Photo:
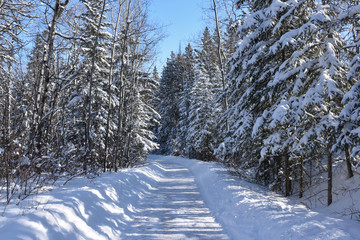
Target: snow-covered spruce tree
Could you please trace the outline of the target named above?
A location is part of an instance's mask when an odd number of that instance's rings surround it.
[[[144,146],[145,154],[150,152],[159,147],[158,144],[154,144],[155,136],[155,129],[159,126],[161,118],[157,110],[157,107],[159,102],[158,93],[160,82],[160,78],[157,72],[156,68],[154,68],[153,74],[145,73],[140,82],[142,86],[140,93],[141,98],[145,109],[143,114],[146,118],[145,123],[146,121],[146,126],[144,126],[143,131],[146,131],[146,135],[143,137],[151,140],[151,142],[147,140],[145,141],[147,142]]]
[[[314,154],[314,149],[321,154],[327,154],[331,160],[330,148],[334,140],[334,134],[340,107],[340,99],[347,87],[346,83],[341,78],[345,71],[344,64],[338,59],[343,44],[341,36],[330,25],[333,12],[328,6],[324,6],[313,1],[272,1],[268,7],[251,13],[244,19],[239,31],[241,38],[237,53],[233,56],[232,65],[230,91],[230,98],[232,107],[226,116],[230,117],[233,124],[229,125],[236,127],[230,132],[235,133],[226,140],[230,143],[235,144],[230,155],[248,157],[252,155],[255,160],[260,157],[260,150],[263,160],[268,156],[284,156],[284,161],[280,167],[284,168],[286,182],[286,195],[290,190],[289,181],[290,165],[288,161],[290,154],[304,155]],[[222,147],[226,150],[226,141]],[[231,119],[232,116],[242,116],[235,118]]]
[[[218,158],[222,159],[230,164],[243,165],[256,164],[259,156],[260,148],[262,144],[261,137],[252,138],[253,127],[261,125],[259,120],[256,124],[256,119],[262,115],[265,110],[271,106],[274,101],[267,86],[268,83],[273,77],[287,53],[286,50],[279,52],[272,52],[269,48],[277,39],[279,34],[273,31],[276,24],[287,11],[291,8],[293,1],[257,1],[250,3],[250,11],[241,21],[238,31],[239,39],[237,51],[230,60],[230,71],[227,77],[228,79],[227,93],[229,100],[229,110],[224,114],[222,122],[228,119],[230,128],[228,135],[216,151]]]
[[[192,86],[189,114],[189,127],[186,139],[191,148],[190,151],[195,153],[195,157],[202,160],[210,160],[214,159],[214,149],[216,145],[216,138],[219,134],[219,130],[218,117],[222,110],[221,103],[218,103],[217,99],[222,91],[221,75],[216,54],[216,48],[212,37],[208,28],[205,28],[201,42],[201,48],[197,52],[197,59],[195,81],[193,87]]]
[[[180,53],[177,57],[172,51],[170,59],[169,57],[166,64],[163,70],[162,75],[160,82],[160,87],[159,96],[161,101],[160,105],[161,125],[159,131],[158,141],[160,145],[160,149],[161,153],[169,154],[173,153],[176,154],[180,154],[173,151],[178,148],[178,144],[175,140],[178,132],[179,116],[179,107],[180,101],[179,97],[182,90],[182,76],[180,75],[179,62]]]
[[[192,47],[189,43],[185,49],[185,53],[181,57],[179,62],[182,74],[181,78],[182,82],[182,90],[179,94],[179,98],[180,102],[179,107],[179,127],[175,142],[179,143],[179,147],[178,151],[180,155],[186,156],[190,156],[191,154],[190,150],[192,146],[186,140],[186,138],[189,133],[189,114],[191,103],[190,101],[191,97],[191,93],[195,78],[195,59],[194,52]]]
[[[319,31],[314,34],[318,38],[314,43],[319,46],[313,49],[318,51],[317,57],[313,58],[314,64],[310,69],[314,72],[308,75],[310,81],[302,81],[306,87],[301,98],[303,102],[300,109],[306,115],[302,121],[306,123],[312,123],[312,127],[308,125],[304,128],[305,132],[299,135],[300,142],[294,146],[294,150],[302,148],[306,150],[307,154],[314,153],[307,143],[315,142],[319,149],[319,153],[327,156],[327,175],[328,189],[328,206],[332,201],[332,166],[334,163],[332,147],[337,139],[336,130],[339,114],[342,108],[341,101],[345,92],[349,89],[349,85],[344,77],[346,74],[346,67],[341,59],[341,55],[342,47],[345,45],[341,34],[337,32],[335,27],[332,22],[336,13],[330,5],[318,5],[319,12],[312,18],[320,23]]]
[[[102,1],[83,0],[82,3],[85,8],[81,15],[82,23],[82,27],[79,31],[80,39],[80,51],[79,55],[80,63],[72,81],[74,83],[72,97],[69,101],[69,106],[72,110],[66,124],[68,128],[67,131],[69,148],[77,149],[78,160],[80,160],[85,171],[88,166],[94,169],[100,166],[101,162],[100,157],[104,152],[104,148],[106,117],[107,113],[105,108],[107,103],[108,95],[106,89],[106,83],[108,71],[108,38],[109,34],[106,33],[106,19],[105,14],[107,10],[106,0]]]
[[[63,170],[70,174],[74,174],[83,168],[83,160],[85,153],[85,148],[86,144],[85,139],[85,123],[86,117],[85,110],[83,106],[83,100],[85,96],[83,91],[84,87],[84,82],[79,78],[85,74],[83,69],[79,68],[81,60],[80,56],[82,52],[81,47],[81,42],[73,40],[69,48],[67,72],[63,95],[59,104],[61,107],[61,117],[59,129],[62,131],[58,132],[62,142],[62,149],[60,153],[63,159],[61,166]],[[79,29],[72,29],[75,36],[79,36]],[[74,21],[74,26],[80,26],[79,21]]]
[[[342,101],[344,105],[340,115],[340,127],[339,125],[340,136],[335,147],[339,147],[345,150],[349,178],[353,176],[352,163],[352,159],[359,155],[360,149],[360,123],[359,119],[360,113],[360,36],[359,32],[360,22],[360,5],[356,5],[346,9],[339,15],[338,19],[340,26],[350,25],[350,29],[351,37],[349,41],[347,49],[351,59],[350,70],[347,75],[347,79],[352,86],[349,92],[346,93]],[[355,164],[357,168],[359,163]]]
[[[153,68],[153,72],[151,76],[150,81],[148,84],[151,87],[149,88],[154,90],[151,93],[151,98],[150,100],[146,100],[147,103],[150,103],[153,109],[157,114],[157,118],[154,119],[150,121],[149,125],[151,130],[155,137],[155,141],[158,143],[158,139],[161,121],[160,110],[160,105],[161,101],[160,96],[160,81],[161,79],[157,68],[156,66]],[[153,150],[154,153],[158,153],[160,151],[160,147],[159,143],[157,147],[157,148]]]
[[[127,143],[128,145],[126,149],[128,153],[124,154],[126,158],[123,162],[124,167],[132,166],[145,158],[147,154],[158,147],[154,140],[155,136],[151,129],[153,125],[158,123],[160,117],[152,104],[159,83],[155,81],[151,78],[149,73],[143,72],[139,72],[132,91],[131,95],[129,95],[130,100],[126,107],[129,109],[129,120],[126,125],[126,129],[128,130]]]
[[[151,80],[149,84],[151,87],[152,85],[151,89],[154,89],[153,96],[151,97],[151,101],[146,101],[149,102],[150,102],[156,112],[159,113],[160,111],[159,107],[160,103],[159,93],[160,87],[160,76],[157,67],[155,66],[152,73]],[[159,121],[155,121],[155,122],[151,124],[154,127],[152,128],[155,135],[159,134],[157,132],[158,128],[159,130],[160,118]]]
[[[309,22],[315,5],[313,1],[304,1],[293,5],[289,8],[287,13],[282,16],[276,24],[273,30],[273,37],[275,41],[269,46],[268,51],[273,54],[278,54],[279,56],[275,70],[271,80],[267,84],[266,89],[267,93],[270,98],[271,103],[263,113],[257,120],[253,128],[253,137],[258,138],[264,144],[260,146],[261,152],[261,160],[258,176],[263,179],[265,184],[270,184],[273,189],[282,190],[281,182],[285,179],[285,194],[289,196],[290,190],[290,167],[289,157],[295,157],[289,154],[293,152],[291,146],[298,137],[294,132],[295,130],[300,131],[302,122],[298,114],[303,114],[293,110],[299,100],[293,97],[293,90],[295,82],[298,78],[305,78],[304,73],[310,65],[304,66],[299,69],[293,70],[294,65],[303,63],[302,56],[293,54],[301,44],[301,40],[306,44],[310,44],[314,37],[311,27],[316,27],[316,19]],[[288,104],[288,99],[295,102],[293,106]],[[319,31],[319,26],[315,31]],[[310,59],[307,55],[305,58]]]
[[[292,48],[292,54],[283,62],[268,86],[272,90],[271,95],[278,100],[259,118],[263,123],[263,128],[268,132],[262,151],[263,157],[267,154],[274,155],[284,155],[288,158],[293,156],[293,160],[306,158],[312,156],[309,161],[321,160],[323,155],[327,156],[330,166],[332,157],[331,149],[336,137],[336,129],[338,122],[338,117],[341,107],[341,98],[348,88],[348,84],[343,78],[346,71],[346,67],[340,58],[344,43],[341,36],[333,25],[334,11],[327,5],[317,4],[313,1],[304,1],[297,4],[290,10],[303,15],[298,25],[284,33],[278,41],[270,48],[274,51],[286,47]],[[295,22],[290,14],[288,19],[282,18],[283,23]],[[294,170],[303,172],[303,169],[295,169],[302,163],[292,162],[296,165]],[[291,191],[287,188],[287,195]],[[328,167],[330,176],[331,167]],[[288,169],[284,169],[290,174]]]
[[[185,61],[184,56],[180,50],[176,57],[176,70],[174,75],[179,82],[179,85],[173,85],[176,89],[175,97],[176,101],[176,108],[178,112],[177,123],[176,129],[174,129],[173,134],[171,153],[175,155],[181,155],[185,154],[185,149],[186,141],[183,137],[184,131],[186,131],[187,126],[185,126],[186,122],[182,121],[187,114],[188,113],[181,111],[184,110],[181,106],[182,102],[182,98],[184,93],[185,81],[186,83],[185,76]]]

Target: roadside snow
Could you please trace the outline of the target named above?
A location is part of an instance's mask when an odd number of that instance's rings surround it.
[[[273,193],[256,185],[240,180],[230,175],[222,165],[214,163],[208,163],[176,157],[159,156],[151,155],[149,159],[150,164],[139,168],[122,170],[118,173],[108,173],[96,179],[77,178],[64,186],[23,201],[19,206],[10,205],[0,220],[0,239],[147,239],[240,239],[244,240],[301,239],[360,239],[360,227],[358,222],[336,218],[331,215],[308,210],[302,205]]]
[[[331,205],[327,207],[327,172],[313,181],[315,180],[311,188],[304,192],[304,197],[296,200],[300,201],[310,208],[320,212],[330,213],[334,213],[341,217],[360,221],[360,175],[359,168],[354,168],[353,171],[354,176],[349,179],[348,177],[348,173],[345,161],[338,161],[336,165],[333,168],[333,201]]]
[[[308,210],[304,205],[298,203],[293,200],[283,197],[257,185],[243,181],[229,174],[220,164],[212,163],[206,163],[194,160],[183,159],[172,157],[156,157],[166,160],[166,162],[177,162],[187,167],[192,171],[204,197],[206,203],[218,221],[224,227],[231,239],[258,240],[289,239],[298,240],[310,240],[353,239],[351,240],[360,239],[360,224],[356,221],[340,219],[333,215]]]

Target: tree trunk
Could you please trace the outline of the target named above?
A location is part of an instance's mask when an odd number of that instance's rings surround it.
[[[331,205],[332,201],[332,183],[333,179],[332,172],[332,155],[328,146],[327,151],[327,156],[328,164],[327,162],[328,181],[328,206]]]
[[[221,73],[221,77],[224,96],[224,110],[227,111],[228,109],[228,98],[226,92],[225,76],[225,72],[222,55],[223,55],[221,39],[221,34],[219,24],[218,15],[217,11],[216,0],[213,0],[214,11],[216,24],[217,38],[218,36],[217,43],[218,47],[217,49],[217,53],[219,61],[220,69]],[[229,131],[229,122],[227,118],[226,121],[226,131]]]
[[[283,155],[283,157],[285,168],[284,175],[285,173],[285,196],[290,196],[291,190],[291,186],[290,173],[290,169],[289,156],[287,155]]]
[[[129,0],[126,11],[126,19],[125,17],[126,25],[123,34],[121,53],[121,57],[120,76],[120,87],[119,85],[120,91],[119,101],[118,114],[118,123],[117,140],[115,154],[115,172],[117,172],[117,165],[123,166],[123,158],[125,146],[125,140],[124,142],[123,132],[124,124],[123,124],[125,112],[125,93],[126,95],[125,86],[125,74],[126,68],[125,64],[128,62],[126,58],[127,56],[128,48],[127,50],[128,44],[128,37],[130,26],[130,18],[131,0]],[[121,162],[119,164],[116,162],[119,161]]]
[[[120,0],[119,2],[119,11],[117,17],[117,18],[113,31],[113,38],[111,54],[110,71],[108,79],[108,85],[109,83],[108,90],[108,113],[106,127],[105,148],[104,168],[103,171],[106,172],[106,165],[108,161],[109,137],[110,125],[110,121],[112,109],[112,103],[111,99],[112,93],[111,95],[113,72],[114,64],[115,50],[117,38],[117,33],[120,20],[122,2]],[[115,166],[115,168],[115,173],[117,170]]]
[[[14,167],[11,166],[10,162],[12,158],[12,153],[11,148],[12,136],[11,138],[12,133],[11,129],[12,124],[11,120],[12,110],[12,98],[13,100],[12,91],[12,86],[13,82],[12,75],[12,61],[9,61],[8,64],[7,74],[5,74],[6,79],[6,83],[4,87],[5,89],[5,101],[3,121],[4,123],[3,138],[3,142],[4,150],[3,155],[5,167],[6,183],[6,187],[7,205],[11,199],[11,173]],[[12,47],[9,52],[9,55],[14,56],[14,48]],[[15,42],[12,40],[12,45]]]
[[[353,173],[351,161],[351,155],[350,148],[348,144],[345,144],[345,150],[346,162],[348,174],[348,177],[351,178],[354,176]]]
[[[38,93],[39,103],[38,101],[39,106],[36,108],[38,111],[37,122],[36,139],[37,145],[36,143],[37,153],[41,154],[42,141],[43,135],[43,128],[45,119],[43,119],[45,116],[44,111],[45,113],[45,108],[48,97],[49,85],[51,79],[50,70],[52,68],[54,51],[54,46],[56,29],[57,23],[60,17],[63,12],[65,7],[69,2],[69,0],[65,0],[65,2],[61,4],[61,0],[57,0],[53,9],[53,16],[49,30],[48,36],[45,47],[44,51],[43,61],[39,78],[39,89]]]
[[[300,173],[299,186],[300,184],[299,189],[299,198],[302,198],[303,196],[303,192],[304,176],[304,158],[302,155],[300,158]]]

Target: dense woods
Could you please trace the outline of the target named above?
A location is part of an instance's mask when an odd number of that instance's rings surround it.
[[[58,0],[54,1],[46,0],[33,1],[17,0],[5,0],[0,2],[0,104],[1,110],[0,126],[1,187],[7,192],[3,195],[9,203],[12,196],[25,197],[46,182],[52,182],[63,175],[91,174],[135,165],[157,146],[150,128],[159,121],[159,117],[152,106],[158,86],[158,79],[154,78],[151,67],[155,46],[161,38],[160,29],[148,20],[148,2],[141,0],[121,0],[117,1],[101,0]]]
[[[0,169],[1,197],[8,202],[15,196],[22,199],[45,183],[56,181],[61,176],[90,175],[136,165],[155,149],[163,154],[180,155],[207,161],[217,161],[225,163],[254,180],[288,196],[297,193],[300,197],[307,188],[318,181],[328,181],[328,204],[331,204],[333,166],[346,163],[348,177],[353,177],[353,170],[359,168],[360,138],[360,1],[346,0],[291,0],[245,1],[241,0],[209,1],[214,24],[205,28],[197,43],[189,43],[183,51],[171,54],[160,74],[152,64],[155,56],[154,48],[162,37],[160,29],[148,19],[148,0],[0,0]]]
[[[358,1],[304,1],[223,1],[217,6],[215,0],[212,9],[216,16],[213,27],[205,29],[199,44],[193,51],[189,45],[184,53],[173,54],[168,60],[160,82],[160,104],[161,123],[159,137],[162,153],[188,156],[208,161],[213,160],[223,162],[233,167],[243,174],[252,170],[251,179],[268,186],[274,190],[283,192],[286,196],[297,193],[301,197],[306,189],[316,182],[327,181],[328,205],[332,200],[332,167],[345,162],[347,166],[348,177],[352,177],[354,167],[358,169],[360,148],[359,135],[360,124],[359,105],[359,41],[360,7]],[[217,20],[217,10],[219,6],[225,13],[221,15],[225,18]],[[226,14],[236,4],[236,15]],[[222,23],[221,34],[218,34],[218,22]]]

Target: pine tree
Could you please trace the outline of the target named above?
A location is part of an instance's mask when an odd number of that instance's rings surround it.
[[[166,66],[164,67],[160,83],[160,98],[161,102],[160,104],[161,126],[159,132],[158,140],[160,145],[160,151],[167,154],[174,153],[174,149],[178,149],[178,144],[175,140],[177,135],[178,130],[179,118],[179,93],[182,92],[182,79],[179,73],[179,55],[177,56],[172,52],[170,57],[167,61]]]
[[[191,147],[186,140],[187,136],[189,133],[189,114],[191,103],[190,101],[192,88],[195,80],[195,58],[193,50],[190,44],[188,44],[183,55],[180,59],[181,60],[180,64],[182,75],[182,90],[180,93],[179,101],[180,99],[179,108],[179,130],[177,135],[177,139],[175,141],[179,143],[179,153],[182,155],[187,156],[191,155],[189,151]]]
[[[237,164],[247,164],[249,159],[257,159],[262,142],[260,137],[253,138],[252,133],[256,131],[256,127],[261,126],[263,122],[259,118],[267,108],[271,106],[274,101],[267,85],[274,75],[282,60],[284,54],[278,52],[274,53],[270,51],[269,46],[276,41],[279,36],[274,31],[275,25],[280,19],[289,9],[291,5],[284,2],[276,2],[270,5],[266,2],[261,2],[264,4],[260,9],[260,1],[256,1],[252,7],[252,11],[243,18],[242,23],[238,30],[239,36],[238,48],[236,52],[230,60],[230,71],[228,75],[228,82],[227,94],[229,98],[229,109],[225,114],[222,122],[228,119],[230,127],[229,135],[225,139],[221,146],[217,151],[220,157],[226,156],[225,161],[232,163],[232,159],[240,160]]]
[[[360,110],[360,71],[360,36],[359,32],[354,30],[350,45],[350,55],[352,58],[349,71],[347,77],[348,82],[352,85],[351,89],[345,94],[342,100],[344,106],[340,114],[340,136],[337,141],[337,147],[342,147],[345,151],[349,178],[353,176],[352,161],[360,152],[360,124],[359,120]],[[354,29],[358,28],[360,25],[360,10],[358,4],[357,6],[353,6],[341,13],[338,18],[339,22],[344,25],[348,24],[352,24]]]
[[[195,81],[191,93],[191,102],[189,112],[189,127],[187,137],[188,143],[196,154],[197,158],[204,160],[211,160],[214,158],[213,154],[216,143],[215,137],[219,133],[217,117],[222,112],[221,103],[218,103],[217,99],[222,91],[221,74],[218,64],[218,60],[216,56],[216,48],[212,37],[208,28],[206,28],[203,34],[201,49],[197,51],[197,61],[195,73]]]
[[[329,187],[329,204],[331,200],[331,186],[332,146],[335,140],[338,118],[341,108],[341,98],[348,88],[348,83],[342,79],[346,71],[346,67],[340,58],[340,54],[344,45],[342,37],[333,26],[332,22],[335,12],[327,6],[321,5],[311,1],[307,1],[294,6],[294,11],[306,14],[302,18],[305,22],[300,22],[298,28],[292,29],[283,35],[273,47],[278,48],[285,45],[293,47],[294,51],[288,59],[284,61],[269,85],[280,93],[278,103],[272,107],[263,119],[267,118],[268,124],[265,124],[265,129],[270,129],[269,137],[265,141],[265,145],[273,154],[284,149],[301,158],[311,156],[327,155],[328,161]],[[278,96],[275,92],[271,96]],[[263,149],[263,153],[267,150]]]
[[[148,73],[141,73],[140,71],[137,82],[133,90],[136,91],[131,94],[131,99],[128,106],[131,110],[131,121],[128,121],[127,128],[131,129],[130,133],[131,135],[129,149],[130,152],[128,157],[130,158],[126,164],[133,165],[144,159],[147,155],[150,152],[158,147],[154,140],[155,136],[151,129],[154,123],[157,124],[159,119],[159,116],[152,104],[152,100],[155,98],[154,95],[156,91],[158,86],[158,82],[156,82],[150,77]]]
[[[292,157],[297,156],[308,156],[312,154],[326,154],[329,160],[328,164],[332,165],[332,155],[331,148],[334,143],[335,132],[341,107],[340,100],[349,85],[341,78],[347,70],[340,57],[344,42],[341,35],[332,24],[336,11],[328,6],[305,0],[300,2],[286,1],[282,2],[276,1],[265,3],[262,9],[255,3],[251,6],[254,10],[245,17],[239,29],[240,37],[239,46],[231,61],[230,83],[229,92],[231,108],[225,116],[230,119],[232,128],[229,136],[219,149],[220,155],[247,159],[251,157],[256,160],[261,156],[262,164],[268,164],[268,157],[274,156],[282,156],[286,189],[286,196],[290,193],[290,181]],[[264,177],[266,182],[267,176],[263,175],[268,169],[262,172],[260,164],[258,177]],[[240,164],[245,165],[249,162],[240,160]],[[331,167],[329,167],[329,178],[331,178]]]
[[[87,165],[93,168],[101,165],[100,156],[104,151],[104,146],[106,123],[105,117],[107,113],[105,109],[107,103],[108,95],[106,89],[106,81],[108,73],[108,67],[109,65],[107,56],[108,52],[108,34],[105,32],[107,27],[105,14],[107,10],[106,6],[106,1],[99,1],[85,0],[81,2],[85,6],[85,10],[81,16],[83,21],[82,25],[83,27],[79,32],[82,40],[80,43],[80,60],[77,72],[73,80],[76,84],[73,88],[72,97],[69,103],[73,109],[69,120],[69,124],[73,123],[76,127],[69,125],[69,130],[68,136],[72,136],[79,139],[71,139],[79,157],[84,169],[87,169]]]

